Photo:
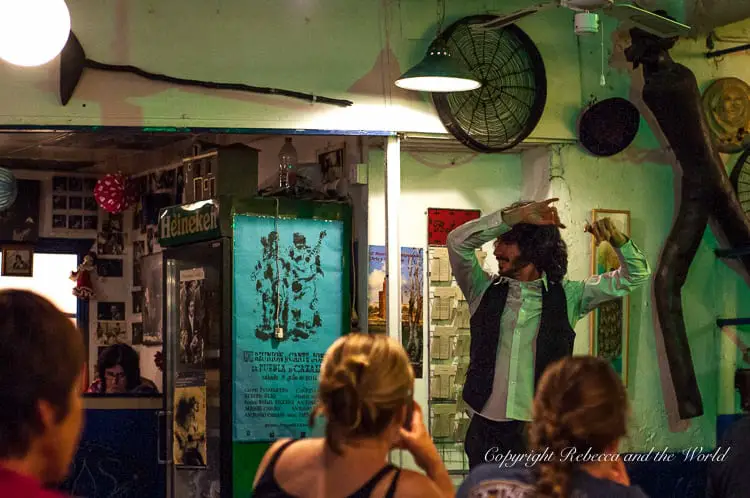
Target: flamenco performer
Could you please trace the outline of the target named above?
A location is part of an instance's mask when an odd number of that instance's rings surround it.
[[[617,229],[608,217],[586,226],[598,244],[610,243],[620,262],[618,269],[580,281],[567,281],[567,248],[559,230],[564,227],[553,204],[558,198],[539,202],[520,202],[454,229],[448,236],[447,243],[452,271],[469,304],[471,336],[470,359],[463,394],[471,419],[465,440],[465,450],[472,468],[484,463],[488,451],[521,453],[525,451],[524,425],[531,420],[532,401],[538,380],[548,364],[573,353],[576,323],[599,305],[625,296],[648,281],[652,272],[645,256],[627,236]],[[493,239],[499,275],[490,275],[483,269],[474,252]]]
[[[91,275],[96,270],[95,261],[95,256],[93,252],[89,252],[84,258],[82,263],[78,267],[77,271],[71,273],[70,279],[76,282],[76,285],[72,292],[74,295],[83,300],[88,300],[94,297],[93,280]]]

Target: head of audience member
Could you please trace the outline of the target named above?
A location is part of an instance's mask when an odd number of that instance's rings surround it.
[[[589,356],[565,357],[550,365],[540,379],[532,410],[533,420],[529,428],[529,450],[541,452],[548,450],[554,455],[549,461],[543,460],[534,466],[537,477],[537,498],[561,498],[569,496],[571,476],[577,465],[583,465],[573,460],[571,451],[575,450],[575,455],[581,455],[589,451],[592,455],[617,454],[620,439],[626,435],[628,412],[627,393],[619,377],[608,363],[602,359]]]
[[[106,348],[100,355],[98,361],[98,371],[99,377],[104,387],[103,392],[110,394],[117,394],[130,392],[137,388],[141,383],[140,362],[138,354],[131,346],[124,344],[116,344]]]
[[[0,341],[5,347],[0,348],[0,450],[0,467],[31,477],[48,484],[58,483],[65,478],[77,446],[82,426],[82,404],[80,385],[84,364],[85,353],[82,335],[67,316],[46,299],[30,292],[18,290],[0,290]]]
[[[310,417],[311,427],[319,414],[326,418],[326,441],[331,450],[341,455],[346,447],[356,446],[364,440],[378,440],[384,444],[393,444],[399,438],[399,431],[410,412],[409,408],[413,405],[414,374],[407,354],[398,342],[384,335],[352,333],[338,339],[326,352],[321,366],[317,400]]]
[[[562,237],[560,229],[553,225],[538,225],[526,223],[518,223],[507,232],[496,239],[494,246],[494,254],[498,264],[499,275],[524,281],[529,269],[533,269],[540,274],[544,273],[551,282],[560,282],[567,272],[568,259],[567,254],[567,247]],[[507,208],[510,210],[528,205],[532,201],[518,201]]]

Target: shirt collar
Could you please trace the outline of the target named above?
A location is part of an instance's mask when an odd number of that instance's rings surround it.
[[[522,282],[528,284],[534,284],[541,283],[545,291],[549,291],[549,284],[546,272],[543,272],[541,278],[533,281],[527,282]],[[516,280],[508,277],[501,276],[496,279],[495,284],[508,283],[514,282],[523,283]]]

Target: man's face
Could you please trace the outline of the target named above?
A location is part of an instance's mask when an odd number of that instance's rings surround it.
[[[194,315],[195,307],[195,303],[194,301],[190,301],[188,307],[188,312],[190,317],[193,317]]]
[[[520,264],[520,251],[518,245],[515,243],[506,243],[500,239],[496,239],[494,247],[494,254],[498,264],[498,271],[501,276],[508,277],[514,277],[522,266]]]

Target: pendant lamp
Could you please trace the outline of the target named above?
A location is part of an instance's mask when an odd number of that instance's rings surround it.
[[[457,92],[474,90],[481,87],[481,82],[477,80],[461,61],[451,56],[445,43],[438,38],[430,47],[425,57],[416,65],[403,74],[395,83],[398,87],[411,90],[430,92]]]
[[[67,41],[71,25],[71,17],[67,6],[64,0],[0,0],[0,58],[14,65],[29,67],[38,66],[48,63],[60,53]]]

